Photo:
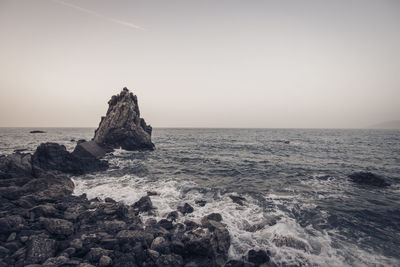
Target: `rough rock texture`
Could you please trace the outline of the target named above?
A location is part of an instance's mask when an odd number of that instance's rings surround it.
[[[386,182],[383,178],[370,172],[357,172],[347,176],[354,182],[360,184],[373,186],[382,187],[389,186],[390,184]]]
[[[90,156],[90,153],[85,153],[78,149],[74,153],[70,153],[66,150],[65,146],[54,143],[42,143],[36,150],[32,158],[32,163],[36,166],[43,170],[55,170],[67,173],[74,174],[78,175],[87,172],[105,170],[108,168],[108,163],[100,160],[93,156]],[[85,143],[78,145],[77,147],[81,146]]]
[[[78,143],[74,150],[71,154],[79,158],[94,158],[92,157],[99,159],[105,156],[106,152],[106,151],[95,142],[94,141],[91,141],[87,142],[82,142]]]
[[[109,107],[106,116],[101,119],[99,126],[95,132],[94,141],[102,146],[109,148],[121,148],[127,150],[154,150],[154,145],[151,141],[151,136],[152,130],[151,126],[147,125],[144,119],[140,117],[140,113],[136,96],[129,92],[128,88],[124,88],[119,95],[114,95],[108,103]]]

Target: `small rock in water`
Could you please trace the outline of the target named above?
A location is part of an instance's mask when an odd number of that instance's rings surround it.
[[[217,221],[218,222],[222,221],[222,218],[221,214],[217,213],[212,213],[204,217],[207,218],[209,220]]]
[[[176,221],[179,216],[179,215],[177,211],[173,211],[169,213],[168,212],[167,219],[172,221]]]
[[[33,130],[29,132],[32,134],[43,133],[47,133],[45,131],[37,130]]]
[[[242,206],[245,204],[242,202],[247,200],[244,197],[232,195],[229,195],[229,196],[233,202],[237,204]]]
[[[154,191],[148,191],[147,194],[147,196],[154,196],[158,195],[158,193]]]
[[[261,250],[255,251],[257,250],[250,250],[248,253],[248,261],[259,265],[265,263],[270,261],[268,260],[270,260],[268,255],[266,251]]]
[[[354,173],[348,176],[352,181],[359,184],[375,186],[380,187],[390,186],[390,184],[386,182],[383,178],[370,172],[356,172],[358,173]]]
[[[149,196],[143,196],[140,200],[133,204],[133,208],[137,209],[140,212],[144,212],[149,211],[153,209],[153,206],[151,200]]]
[[[191,213],[195,210],[193,208],[190,204],[186,203],[182,206],[178,206],[177,210],[179,211],[184,215],[190,213]]]
[[[201,207],[204,207],[205,206],[207,202],[204,200],[196,200],[195,203]]]

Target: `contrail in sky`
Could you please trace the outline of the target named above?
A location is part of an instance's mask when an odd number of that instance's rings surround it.
[[[59,4],[66,6],[85,13],[104,19],[121,25],[135,29],[145,30],[145,29],[137,25],[127,22],[123,21],[110,17],[104,15],[92,10],[88,9],[69,3],[66,2],[62,0],[50,0],[52,1]]]

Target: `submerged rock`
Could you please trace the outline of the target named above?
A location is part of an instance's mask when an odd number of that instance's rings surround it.
[[[383,178],[370,172],[357,172],[348,176],[351,180],[352,181],[359,184],[375,186],[380,187],[390,186],[390,184],[386,182]]]
[[[241,206],[245,205],[244,204],[243,202],[247,200],[243,197],[234,195],[229,195],[229,196],[233,202]]]
[[[99,126],[95,132],[94,141],[99,144],[105,147],[116,148],[121,148],[127,150],[154,150],[154,145],[151,140],[152,127],[146,124],[144,119],[140,117],[140,113],[138,105],[137,97],[134,95],[125,87],[119,95],[114,95],[108,103],[109,107],[105,117],[102,117]]]

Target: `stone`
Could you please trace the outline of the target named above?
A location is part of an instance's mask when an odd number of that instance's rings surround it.
[[[209,220],[217,221],[218,222],[222,221],[222,218],[221,214],[217,213],[212,213],[204,217],[207,218]]]
[[[52,217],[56,216],[59,212],[52,204],[46,203],[47,204],[38,205],[29,210],[34,213],[36,217],[43,217],[41,216],[48,217]]]
[[[252,263],[254,263],[258,265],[268,262],[270,260],[268,255],[267,252],[266,252],[262,250],[250,250],[248,253],[248,261]]]
[[[189,213],[192,213],[194,210],[192,206],[190,204],[186,203],[182,206],[178,206],[177,210],[181,212],[184,216],[185,215]]]
[[[17,215],[10,215],[12,216],[8,216],[1,218],[0,219],[0,233],[10,233],[18,230],[22,228],[25,221],[21,216]]]
[[[80,175],[87,172],[100,171],[106,170],[108,167],[108,163],[104,161],[98,159],[94,157],[79,157],[79,153],[74,154],[70,153],[66,150],[65,146],[54,143],[47,142],[49,143],[43,143],[39,145],[32,157],[32,163],[36,166],[43,170],[55,170],[76,175]]]
[[[133,208],[137,209],[140,212],[144,212],[152,210],[153,208],[152,202],[149,196],[143,196],[143,197],[139,199],[140,200],[133,204]]]
[[[347,177],[351,178],[349,179],[352,181],[359,184],[373,186],[379,187],[383,187],[390,186],[390,184],[385,181],[384,178],[381,177],[370,172],[355,172],[357,173],[353,173]]]
[[[77,145],[72,153],[72,155],[73,155],[79,158],[95,158],[99,159],[105,156],[106,152],[103,148],[93,141],[88,141],[90,142],[82,142],[78,144]]]
[[[73,234],[74,232],[74,227],[72,223],[66,220],[62,219],[44,218],[42,216],[41,220],[47,231],[52,234],[57,235],[69,236]]]
[[[31,160],[32,156],[29,154],[15,153],[7,156],[0,157],[0,179],[16,178],[25,177],[32,177],[33,173],[32,164]]]
[[[154,238],[153,234],[140,230],[123,230],[119,232],[118,232],[116,236],[117,239],[121,242],[142,242],[148,244],[148,246],[150,246]]]
[[[172,221],[176,221],[179,216],[179,215],[177,211],[173,211],[169,213],[168,212],[167,219]]]
[[[63,256],[59,256],[59,257],[48,258],[42,265],[44,267],[57,267],[62,266],[66,263],[67,263],[69,259],[67,257]]]
[[[29,264],[43,263],[46,259],[53,257],[55,255],[56,247],[56,241],[47,237],[46,235],[34,235],[36,236],[31,236],[28,242],[26,259],[26,263]]]
[[[140,113],[138,105],[137,97],[133,95],[125,86],[119,95],[114,95],[108,103],[109,107],[105,117],[102,117],[98,127],[95,132],[94,141],[100,145],[100,146],[114,148],[121,148],[127,150],[154,150],[154,145],[151,140],[151,136],[152,130],[151,126],[147,125],[143,118],[140,118]]]
[[[29,132],[32,134],[43,133],[47,133],[45,131],[39,130],[33,130]]]
[[[14,231],[13,233],[10,234],[7,240],[7,242],[10,242],[15,240],[17,235]]]
[[[101,256],[101,257],[98,264],[99,266],[100,267],[106,267],[111,265],[112,263],[112,259],[109,257],[105,255]]]
[[[226,267],[245,267],[245,265],[243,261],[237,260],[231,260],[225,263],[227,264],[223,265]]]
[[[161,255],[156,261],[156,265],[158,266],[173,267],[178,266],[176,267],[183,266],[183,258],[179,255],[174,254],[170,254],[168,255]]]
[[[166,238],[159,236],[161,237],[156,237],[153,241],[150,248],[162,254],[169,254],[170,252],[169,243],[164,239]]]
[[[245,205],[244,204],[243,202],[247,200],[243,197],[234,195],[229,195],[229,196],[233,202],[241,206]]]
[[[196,200],[195,203],[201,207],[204,207],[205,206],[207,202],[204,200]]]
[[[91,263],[95,263],[99,261],[102,256],[106,256],[110,255],[112,251],[111,250],[107,250],[102,248],[91,248],[87,254],[86,257]]]
[[[105,231],[110,232],[112,233],[117,232],[126,228],[126,223],[123,221],[117,220],[113,220],[111,221],[104,221],[100,224]]]
[[[165,219],[161,219],[158,223],[158,225],[162,227],[167,230],[171,230],[173,227],[172,221]]]

